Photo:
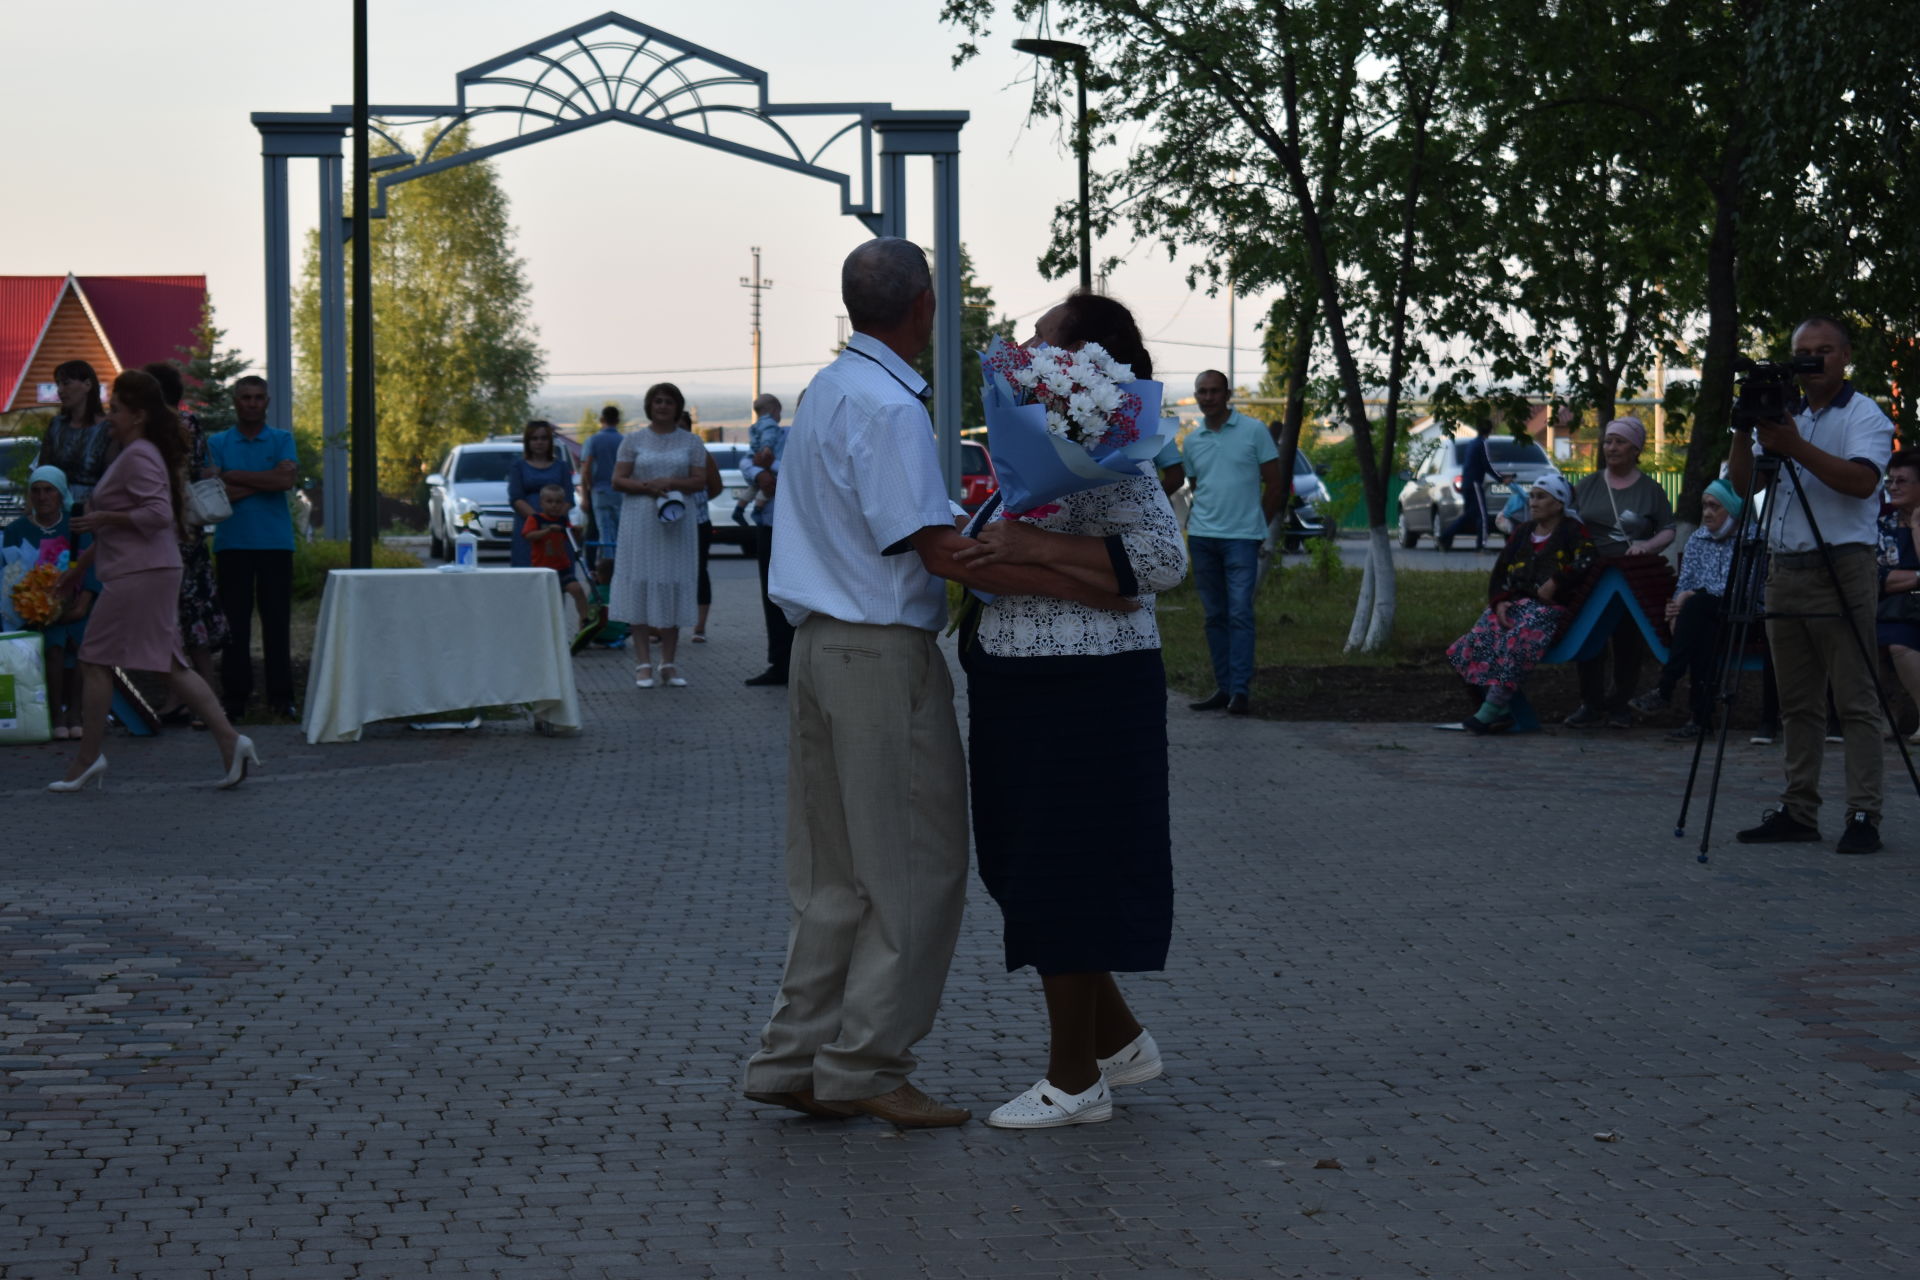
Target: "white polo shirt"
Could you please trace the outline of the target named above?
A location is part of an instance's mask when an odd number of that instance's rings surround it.
[[[1820,532],[1828,545],[1878,545],[1879,497],[1858,498],[1835,491],[1804,467],[1795,467],[1800,492],[1796,492],[1793,480],[1782,474],[1766,519],[1768,544],[1772,550],[1790,552],[1813,551],[1817,546],[1806,514],[1809,504]],[[1893,425],[1877,404],[1845,382],[1840,391],[1824,409],[1813,412],[1803,399],[1793,420],[1802,438],[1830,455],[1870,465],[1883,476],[1892,451]],[[1756,455],[1762,451],[1757,440],[1753,447]]]
[[[919,529],[953,524],[930,421],[922,400],[928,383],[889,347],[857,331],[837,359],[814,376],[798,409],[780,461],[777,522],[769,573],[769,596],[796,626],[815,613],[849,623],[910,626],[937,633],[948,621],[945,582],[928,573],[907,542]]]

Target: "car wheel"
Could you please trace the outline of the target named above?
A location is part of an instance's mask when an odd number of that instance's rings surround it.
[[[1450,551],[1453,539],[1442,535],[1438,510],[1436,509],[1432,517],[1431,535],[1437,547],[1443,551]]]
[[[1419,541],[1420,534],[1410,527],[1406,511],[1402,509],[1399,516],[1399,539],[1403,548],[1412,549],[1416,547]]]
[[[431,559],[440,560],[451,560],[449,550],[445,541],[430,523],[429,533],[430,537],[429,555]]]

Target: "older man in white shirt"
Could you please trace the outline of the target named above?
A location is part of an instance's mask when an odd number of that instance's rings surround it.
[[[916,1062],[910,1050],[932,1027],[960,925],[967,872],[968,827],[964,766],[948,667],[936,639],[947,618],[944,576],[992,590],[1051,595],[1124,611],[1131,603],[1034,565],[961,568],[952,555],[973,543],[957,532],[924,404],[928,386],[910,364],[931,338],[934,302],[924,251],[904,239],[878,238],[856,248],[843,266],[843,299],[855,332],[838,358],[815,377],[795,418],[781,462],[780,524],[770,570],[770,594],[796,628],[791,671],[786,872],[794,914],[781,990],[745,1077],[748,1098],[819,1116],[873,1115],[907,1128],[960,1125],[971,1113],[930,1099],[907,1080]]]

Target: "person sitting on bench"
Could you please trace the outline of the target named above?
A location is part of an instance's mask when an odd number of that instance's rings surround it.
[[[1497,560],[1489,582],[1489,605],[1471,630],[1446,650],[1448,659],[1470,687],[1483,692],[1483,704],[1462,726],[1478,735],[1512,728],[1514,721],[1509,706],[1524,680],[1544,655],[1570,615],[1563,602],[1585,577],[1595,558],[1594,546],[1572,502],[1572,489],[1564,477],[1551,472],[1532,483],[1529,494],[1530,519],[1518,525]]]
[[[1656,687],[1630,701],[1633,710],[1650,714],[1669,707],[1682,675],[1690,677],[1690,718],[1686,724],[1667,735],[1674,740],[1689,742],[1711,726],[1721,634],[1721,602],[1726,592],[1743,502],[1725,478],[1710,483],[1702,496],[1702,523],[1685,544],[1680,573],[1665,613],[1673,641]]]

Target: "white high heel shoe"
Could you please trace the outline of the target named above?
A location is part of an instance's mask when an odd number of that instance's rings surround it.
[[[104,775],[108,767],[106,757],[102,754],[77,778],[70,781],[60,780],[47,784],[47,790],[54,792],[77,792],[84,789],[90,781],[99,789],[104,788]]]
[[[231,763],[225,776],[215,789],[230,789],[236,787],[245,779],[249,762],[257,767],[261,761],[250,738],[242,734],[236,741]]]

